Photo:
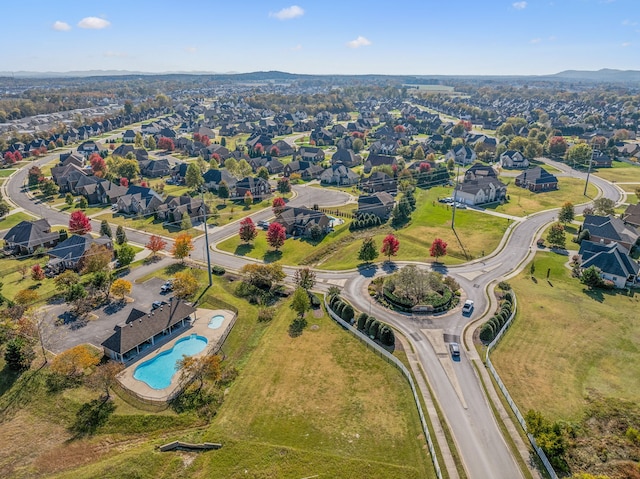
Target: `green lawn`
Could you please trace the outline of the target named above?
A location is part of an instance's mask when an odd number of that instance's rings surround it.
[[[583,195],[584,187],[584,181],[576,178],[558,177],[558,190],[535,193],[527,189],[515,186],[515,178],[502,178],[502,181],[507,184],[507,193],[509,201],[503,205],[488,206],[487,207],[499,212],[522,217],[537,212],[549,209],[561,207],[567,201],[575,205],[587,202],[590,199]],[[587,191],[588,197],[593,198],[597,193],[597,189],[594,185],[590,183]]]
[[[153,234],[174,238],[185,232],[179,228],[179,225],[176,227],[166,225],[161,221],[155,220],[153,215],[146,217],[140,218],[125,216],[119,213],[108,212],[92,218],[98,221],[106,220],[113,226],[111,227],[120,225]],[[193,227],[185,231],[194,237],[199,236],[203,232],[194,228]]]
[[[577,236],[579,226],[575,224],[564,224],[565,232],[565,243],[564,248],[567,250],[579,250],[580,246],[579,244],[572,242],[573,238]],[[551,225],[544,229],[542,234],[542,238],[546,240],[548,234],[551,227]],[[548,248],[549,243],[545,241],[545,244]]]
[[[34,368],[20,376],[5,372],[0,378],[0,409],[3,421],[3,460],[0,466],[3,476],[39,478],[50,477],[77,479],[99,477],[175,478],[304,477],[317,475],[321,477],[431,478],[435,476],[422,435],[415,405],[406,381],[400,373],[323,315],[319,319],[308,313],[309,325],[299,337],[292,337],[287,333],[293,314],[286,301],[278,307],[275,317],[270,323],[258,323],[255,308],[230,294],[235,284],[216,276],[211,296],[230,302],[240,310],[239,319],[224,345],[225,363],[238,369],[238,377],[225,393],[224,403],[209,424],[192,413],[177,414],[171,410],[155,413],[142,411],[114,396],[115,411],[93,436],[73,437],[68,429],[81,405],[99,396],[98,392],[80,386],[55,393],[48,390],[46,380],[47,368]],[[223,443],[223,449],[202,454],[160,453],[156,447],[175,439],[192,442],[213,441]],[[204,304],[215,299],[205,296]],[[5,365],[0,355],[0,369]]]
[[[14,226],[23,221],[29,220],[33,220],[34,217],[24,212],[16,212],[18,213],[11,214],[0,219],[0,230],[10,229]]]
[[[19,291],[26,289],[32,289],[38,292],[40,300],[46,300],[54,294],[55,290],[55,286],[53,279],[47,278],[41,281],[35,281],[31,279],[31,267],[36,264],[40,264],[44,268],[49,259],[46,255],[40,258],[28,257],[22,259],[6,258],[0,260],[0,273],[2,277],[2,294],[12,301]],[[25,268],[25,273],[24,280],[22,274],[19,268]]]
[[[16,171],[17,171],[16,169],[8,168],[6,169],[0,169],[0,178],[5,178],[9,176]]]
[[[587,397],[613,397],[636,402],[640,394],[640,324],[637,320],[637,312],[640,305],[640,295],[636,292],[629,295],[615,291],[588,291],[563,265],[569,258],[553,253],[538,253],[535,258],[537,282],[530,279],[528,267],[517,277],[509,281],[516,292],[518,303],[518,310],[515,322],[492,355],[492,360],[521,411],[525,412],[532,407],[551,419],[578,420],[588,407]],[[545,279],[547,269],[551,269],[549,282]]]
[[[73,205],[68,205],[65,203],[57,207],[61,211],[71,213],[77,210],[81,210],[88,216],[89,216],[103,212],[110,211],[110,207],[108,205],[88,207],[83,209],[79,208],[77,203],[71,204]]]
[[[623,162],[613,161],[612,168],[600,168],[592,173],[611,182],[640,182],[640,165],[634,165]]]

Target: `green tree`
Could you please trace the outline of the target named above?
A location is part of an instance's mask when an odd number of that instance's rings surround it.
[[[143,146],[143,138],[140,132],[136,132],[134,140],[134,144],[135,148],[142,148]]]
[[[306,290],[302,287],[298,287],[294,292],[292,300],[291,307],[298,315],[302,319],[307,311],[310,309],[310,303],[309,296]]]
[[[123,226],[119,224],[116,230],[115,240],[116,244],[121,245],[127,242],[127,238],[125,230]]]
[[[263,166],[263,167],[258,168],[257,173],[257,177],[267,180],[269,179],[269,173],[266,167]]]
[[[65,196],[65,203],[68,205],[73,205],[74,201],[74,198],[72,194],[71,193],[67,193]]]
[[[111,227],[107,221],[108,220],[102,220],[101,223],[100,230],[100,234],[106,236],[110,238],[114,235],[113,234]]]
[[[88,202],[86,198],[87,197],[81,196],[78,201],[78,208],[82,209],[86,209],[88,206]]]
[[[28,370],[35,356],[32,346],[27,339],[19,336],[8,341],[5,347],[5,351],[4,358],[8,367],[15,371]]]
[[[219,184],[217,193],[218,193],[219,198],[223,199],[223,201],[226,205],[226,200],[228,199],[230,195],[230,191],[226,181],[222,180]]]
[[[181,230],[186,231],[192,228],[192,223],[191,219],[189,215],[185,213],[181,221],[180,226]]]
[[[113,173],[115,177],[123,177],[129,180],[136,178],[140,175],[140,170],[139,163],[134,159],[130,159],[113,156],[107,159],[107,163],[108,171]]]
[[[455,163],[452,157],[447,160],[446,166],[448,171],[452,172],[453,171],[455,167]]]
[[[571,223],[575,216],[574,207],[571,202],[565,202],[561,208],[558,216],[558,220],[562,223]]]
[[[417,161],[421,161],[425,159],[425,155],[424,150],[421,145],[417,146],[413,153],[413,159]]]
[[[200,170],[200,169],[196,163],[192,162],[187,168],[185,176],[185,182],[188,187],[196,192],[204,183],[204,179]]]
[[[353,140],[352,145],[352,149],[356,154],[363,150],[364,148],[364,142],[359,138],[357,138]]]
[[[567,150],[566,155],[566,161],[569,163],[575,163],[576,165],[587,166],[592,158],[592,148],[588,144],[584,143],[579,143],[572,146]]]
[[[566,240],[566,235],[564,227],[561,223],[556,223],[551,226],[547,235],[547,241],[551,246],[555,246],[559,248],[564,248]]]
[[[595,266],[590,266],[590,267],[583,269],[580,278],[582,283],[586,285],[590,288],[597,288],[603,286],[603,280],[601,275],[601,271]]]
[[[118,249],[117,256],[120,266],[128,266],[133,260],[135,256],[135,249],[131,246],[127,244],[124,244]]]
[[[157,144],[155,138],[151,135],[149,135],[145,140],[147,148],[150,150],[154,150],[157,149]]]
[[[615,215],[615,202],[608,198],[602,197],[597,199],[593,202],[594,208],[594,213],[597,215],[607,216],[608,215]]]
[[[377,258],[379,254],[374,240],[372,237],[364,238],[358,254],[358,260],[366,262],[372,262]]]
[[[40,189],[42,193],[45,197],[50,197],[55,195],[59,192],[59,188],[53,180],[49,179],[45,179],[40,185]]]
[[[303,267],[305,268],[297,269],[294,276],[294,280],[298,287],[303,289],[307,291],[313,288],[315,284],[316,280],[316,275],[314,271],[307,267]]]

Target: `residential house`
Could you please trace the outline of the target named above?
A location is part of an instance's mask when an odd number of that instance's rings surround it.
[[[445,160],[453,159],[455,163],[464,166],[468,165],[472,163],[476,160],[477,156],[475,151],[471,148],[467,146],[463,145],[459,145],[448,151],[445,155]]]
[[[132,154],[137,161],[148,161],[148,152],[144,149],[136,149],[133,145],[129,144],[123,144],[119,146],[112,152],[112,156],[116,156],[124,158],[130,153]]]
[[[622,216],[622,220],[626,223],[637,228],[640,227],[640,204],[629,204],[625,210]]]
[[[235,191],[235,187],[238,180],[225,169],[221,168],[222,169],[211,169],[203,174],[204,186],[209,190],[217,191],[219,184],[224,180],[229,188],[231,195]]]
[[[613,216],[586,215],[580,231],[588,230],[590,241],[606,244],[615,242],[623,246],[630,251],[637,243],[640,235],[634,227],[628,224],[625,224],[623,220]]]
[[[82,154],[86,157],[90,156],[92,153],[100,151],[100,147],[94,140],[90,140],[84,142],[78,146],[77,151],[78,153]]]
[[[139,163],[140,171],[141,175],[150,178],[156,178],[165,176],[170,174],[171,168],[168,160],[164,158],[156,160],[140,161]]]
[[[322,184],[330,185],[345,186],[354,185],[359,182],[359,175],[354,172],[343,164],[337,163],[323,171],[319,178]]]
[[[529,168],[530,162],[519,151],[515,150],[508,150],[501,154],[499,159],[499,163],[503,168],[524,169]]]
[[[502,201],[506,198],[506,185],[501,182],[496,178],[492,177],[487,177],[468,181],[458,184],[455,188],[455,192],[454,196],[456,201],[469,205],[478,205]]]
[[[167,304],[148,313],[133,308],[126,323],[116,325],[113,334],[102,343],[105,355],[112,359],[123,363],[129,361],[148,348],[164,340],[177,332],[182,332],[190,325],[193,314],[195,316],[196,308],[185,302],[172,297]]]
[[[612,167],[612,158],[608,155],[600,151],[594,150],[592,158],[592,166],[596,168],[605,168]]]
[[[308,181],[319,178],[322,173],[324,172],[324,168],[322,166],[315,164],[311,164],[306,168],[299,171],[300,175],[303,180]]]
[[[325,145],[332,145],[334,138],[333,133],[328,130],[324,128],[316,128],[311,132],[310,136],[310,140],[314,141],[316,145],[322,146]]]
[[[82,259],[89,250],[92,244],[105,245],[108,249],[113,250],[112,240],[107,236],[102,236],[98,238],[94,238],[89,234],[83,235],[73,235],[64,241],[58,243],[55,247],[48,251],[49,261],[45,268],[47,272],[57,274],[62,272],[67,269],[78,270],[80,264]]]
[[[554,190],[558,188],[558,181],[556,177],[541,167],[536,167],[525,171],[516,177],[514,185],[529,189],[529,190],[534,192]]]
[[[308,161],[302,161],[296,160],[290,162],[284,166],[283,171],[283,176],[288,177],[294,173],[300,173],[304,170],[308,168],[313,164]]]
[[[255,201],[260,201],[269,196],[271,192],[271,188],[268,182],[262,178],[254,177],[246,177],[236,183],[235,191],[236,189],[235,199],[242,200],[246,196],[247,192],[250,192]]]
[[[51,226],[46,218],[32,221],[22,221],[10,229],[4,236],[5,245],[4,246],[5,251],[11,251],[12,254],[18,254],[22,255],[31,254],[38,248],[46,248],[55,246],[58,242],[60,233],[51,231]]]
[[[76,184],[82,180],[81,184],[86,183],[88,175],[93,175],[92,169],[82,168],[73,163],[68,164],[70,165],[54,167],[51,170],[52,179],[60,189],[60,193],[65,193],[70,192],[73,194],[77,194]]]
[[[285,229],[288,235],[306,237],[311,236],[312,226],[318,226],[322,234],[326,234],[331,227],[331,220],[325,213],[304,207],[285,207],[283,211],[278,215],[274,221],[282,225]]]
[[[349,168],[362,164],[362,158],[358,155],[356,155],[354,151],[349,149],[338,149],[333,155],[331,161],[333,165],[337,164],[341,164],[348,168]]]
[[[370,153],[365,161],[364,166],[364,173],[366,174],[370,173],[373,168],[380,166],[387,165],[391,167],[397,164],[397,160],[395,156],[390,156],[378,154]]]
[[[579,253],[581,260],[581,268],[584,269],[594,266],[600,270],[602,279],[614,282],[616,288],[624,288],[628,286],[633,286],[636,284],[640,267],[637,262],[630,258],[628,249],[616,242],[605,243],[583,240],[580,245]]]
[[[248,162],[251,166],[253,171],[256,172],[259,168],[264,167],[266,168],[270,175],[283,173],[284,169],[284,165],[276,158],[269,156],[262,156],[264,157],[249,158]]]
[[[378,216],[382,221],[386,221],[390,216],[394,206],[395,202],[394,198],[389,193],[382,191],[369,195],[361,195],[358,199],[358,204],[357,215],[372,214]]]
[[[160,195],[152,189],[135,185],[133,186],[129,186],[126,194],[118,198],[116,203],[118,212],[135,215],[146,215],[155,213],[157,207],[161,205],[163,201]]]
[[[492,166],[481,164],[483,163],[474,163],[465,173],[464,177],[464,181],[468,181],[483,178],[497,178],[497,174],[495,170]]]
[[[180,223],[186,214],[194,221],[203,221],[208,210],[201,197],[193,197],[184,195],[179,197],[172,196],[168,196],[163,204],[160,205],[156,208],[155,215],[158,220]]]
[[[268,152],[274,156],[280,157],[284,156],[293,155],[295,150],[289,143],[283,140],[277,140],[273,146],[269,148]],[[273,155],[274,149],[273,151],[274,146],[278,151],[278,155]]]
[[[293,160],[301,160],[316,163],[324,161],[325,157],[325,153],[321,148],[309,147],[301,147],[298,151],[294,152],[293,156]]]
[[[74,164],[79,167],[82,168],[86,165],[86,160],[84,156],[78,153],[70,152],[66,153],[61,153],[59,159],[60,161],[58,166],[67,166],[70,164]]]
[[[124,132],[122,137],[123,141],[123,143],[134,143],[136,134],[133,130],[129,129]]]
[[[367,178],[361,181],[360,188],[364,191],[369,193],[382,192],[395,193],[397,189],[397,181],[395,177],[390,177],[387,173],[380,171],[376,171]]]
[[[369,146],[369,150],[370,154],[395,155],[397,151],[398,147],[398,142],[391,140],[378,140],[373,143]]]
[[[97,199],[96,203],[109,204],[116,204],[118,198],[127,194],[128,187],[122,186],[113,182],[105,180],[100,180],[96,186],[96,193]]]

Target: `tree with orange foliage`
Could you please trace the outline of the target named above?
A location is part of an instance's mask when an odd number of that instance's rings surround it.
[[[176,259],[180,259],[184,264],[184,260],[190,253],[194,248],[191,236],[187,233],[182,233],[175,239],[174,244],[172,250],[172,254]]]

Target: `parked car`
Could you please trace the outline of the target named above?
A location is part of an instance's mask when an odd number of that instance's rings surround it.
[[[270,223],[269,222],[264,220],[259,220],[261,221],[258,221],[257,225],[264,230],[268,230]]]
[[[452,356],[453,357],[459,357],[460,355],[460,351],[459,344],[456,342],[451,342],[449,345],[449,349]]]
[[[469,316],[472,314],[474,307],[474,302],[471,300],[466,300],[462,308],[462,314],[465,315]]]
[[[172,291],[173,287],[173,282],[170,280],[169,280],[162,285],[160,289],[161,291],[161,293],[166,293]]]
[[[168,304],[166,301],[154,301],[152,304],[152,310],[154,310],[161,307],[162,306]]]

